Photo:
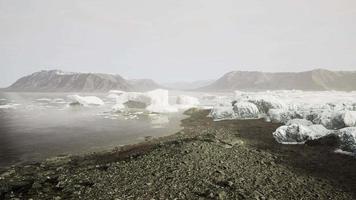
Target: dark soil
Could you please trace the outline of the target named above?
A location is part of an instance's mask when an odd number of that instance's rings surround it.
[[[356,158],[333,153],[335,146],[335,141],[331,138],[321,141],[316,141],[303,145],[282,145],[275,142],[271,133],[280,125],[257,120],[235,120],[214,122],[207,117],[208,111],[190,112],[191,116],[182,121],[183,130],[174,135],[157,139],[152,139],[143,143],[115,149],[111,152],[105,152],[82,156],[67,156],[57,157],[38,163],[16,166],[6,170],[0,177],[0,199],[149,199],[349,199],[356,199]]]

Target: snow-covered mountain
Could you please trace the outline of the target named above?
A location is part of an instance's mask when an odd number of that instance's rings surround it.
[[[301,72],[280,72],[274,73],[251,71],[233,71],[226,74],[211,84],[207,86],[199,88],[198,90],[207,91],[222,91],[245,90],[288,90],[292,89],[313,91],[334,90],[347,91],[356,90],[356,71],[331,71],[323,69],[316,69],[316,70]]]
[[[65,72],[58,70],[43,70],[21,78],[5,90],[12,91],[41,92],[107,92],[110,90],[139,91],[143,91],[148,90],[159,88],[159,85],[154,82],[155,81],[145,79],[143,80],[126,80],[119,75],[110,74],[94,73],[85,73]]]

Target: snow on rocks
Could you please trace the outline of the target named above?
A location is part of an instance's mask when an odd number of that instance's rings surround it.
[[[85,96],[73,95],[69,95],[68,98],[72,100],[71,106],[72,105],[78,104],[80,105],[87,106],[91,106],[91,105],[95,106],[99,106],[104,105],[104,102],[99,98],[95,96]]]
[[[344,128],[337,131],[337,133],[336,133],[340,140],[340,149],[344,151],[350,152],[356,155],[356,127],[346,127],[348,128]]]
[[[277,142],[284,144],[303,144],[308,140],[312,140],[317,139],[324,136],[332,133],[333,132],[320,125],[313,125],[307,126],[299,124],[293,124],[289,125],[285,125],[278,128],[273,134],[273,136]]]

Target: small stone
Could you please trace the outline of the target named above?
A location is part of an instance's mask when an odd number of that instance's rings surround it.
[[[226,192],[224,191],[222,191],[218,193],[218,199],[221,200],[226,199]]]

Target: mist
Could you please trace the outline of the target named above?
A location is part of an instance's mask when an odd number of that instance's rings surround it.
[[[356,2],[349,0],[334,1],[328,0],[306,1],[308,0],[294,1],[277,0],[265,2],[255,0],[249,1],[166,1],[162,0],[150,1],[115,1],[111,0],[101,1],[52,1],[38,0],[24,1],[14,0],[10,1],[0,0],[0,75],[0,87],[6,87],[22,76],[44,69],[59,69],[67,71],[112,73],[121,75],[127,78],[150,78],[160,82],[188,81],[216,79],[230,70],[285,71],[300,71],[321,68],[336,70],[354,70],[356,62],[355,52],[356,36]]]

